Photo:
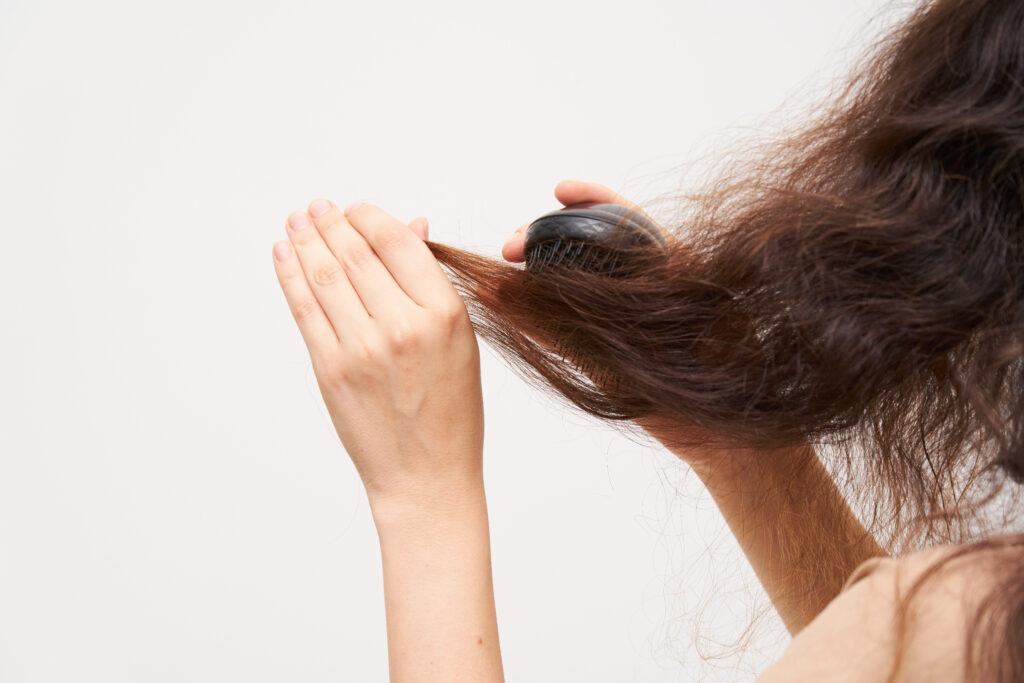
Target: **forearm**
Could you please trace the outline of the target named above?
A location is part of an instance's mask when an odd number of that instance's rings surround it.
[[[718,452],[711,457],[694,462],[693,468],[708,489],[789,631],[795,634],[815,618],[840,591],[846,579],[857,565],[872,557],[886,554],[852,513],[832,479],[810,446],[769,452]]]
[[[503,680],[493,592],[487,512],[482,483],[468,492],[442,498],[440,503],[417,503],[405,501],[371,502],[382,554],[390,677],[392,683],[447,681],[491,682]]]
[[[836,485],[810,445],[774,450],[760,450],[725,444],[721,439],[714,447],[703,446],[704,441],[688,431],[673,418],[647,417],[635,421],[680,459],[689,464],[707,488],[790,633],[795,634],[815,618],[840,591],[847,578],[858,565],[869,558],[886,554],[849,508]]]

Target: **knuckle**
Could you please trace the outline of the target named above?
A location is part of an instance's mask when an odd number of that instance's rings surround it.
[[[462,299],[459,298],[444,305],[439,311],[439,315],[441,319],[450,329],[457,328],[464,325],[469,322],[468,311]]]
[[[327,220],[317,224],[321,234],[325,237],[330,233],[336,232],[342,224],[341,220],[335,216],[328,214],[331,217]]]
[[[366,372],[377,360],[380,355],[375,346],[370,340],[360,340],[352,345],[347,351],[344,366],[346,375],[354,377]]]
[[[376,237],[376,243],[381,249],[390,250],[399,247],[404,244],[411,233],[407,230],[400,230],[388,228],[380,231]]]
[[[373,257],[373,253],[367,245],[363,244],[354,244],[343,251],[341,255],[341,262],[346,270],[357,270],[363,267],[369,259]]]
[[[301,321],[308,319],[316,313],[320,307],[319,302],[312,298],[303,298],[295,302],[293,308],[293,315],[296,320]]]
[[[332,263],[328,262],[320,265],[316,268],[313,274],[313,278],[314,284],[323,287],[330,286],[336,284],[343,275],[343,271],[337,262]]]
[[[348,359],[342,358],[337,358],[329,365],[325,375],[326,383],[334,395],[340,398],[351,397],[358,393],[363,378],[357,372],[358,368]]]
[[[402,318],[389,325],[387,332],[387,336],[389,344],[392,350],[399,353],[404,353],[409,352],[419,347],[422,340],[422,334],[419,328],[413,322],[406,318]]]

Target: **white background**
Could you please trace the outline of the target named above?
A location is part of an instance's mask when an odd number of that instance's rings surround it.
[[[675,168],[738,130],[750,130],[794,93],[841,71],[881,0],[546,2],[51,2],[3,0],[0,4],[0,293],[0,680],[6,683],[45,681],[383,681],[387,665],[379,550],[362,488],[322,405],[307,354],[275,279],[270,246],[285,235],[284,218],[316,197],[374,202],[404,220],[427,215],[432,239],[492,255],[518,225],[558,206],[551,191],[561,178],[595,179],[643,203],[679,184]],[[529,388],[483,345],[486,434],[485,462],[500,635],[508,681],[618,682],[748,678],[776,656],[787,640],[774,613],[767,615],[747,656],[703,664],[694,639],[716,654],[744,631],[763,597],[709,501],[670,453],[633,442]]]

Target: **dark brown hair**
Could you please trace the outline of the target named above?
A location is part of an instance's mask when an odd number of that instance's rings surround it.
[[[730,441],[768,450],[810,441],[845,465],[874,530],[894,553],[928,543],[976,540],[995,521],[1004,526],[1015,512],[1024,470],[1024,2],[1020,0],[939,0],[925,3],[886,35],[804,127],[765,143],[716,174],[700,191],[684,198],[675,220],[666,226],[672,238],[668,254],[638,253],[631,277],[611,278],[564,267],[535,272],[436,243],[429,245],[465,297],[477,332],[531,381],[611,424],[651,417],[674,420],[704,446]],[[1018,558],[1001,585],[1011,599],[989,603],[976,623],[972,666],[1000,680],[1024,680],[1024,580]]]

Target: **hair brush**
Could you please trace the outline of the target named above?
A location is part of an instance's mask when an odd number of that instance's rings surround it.
[[[589,202],[570,206],[542,215],[531,223],[525,232],[524,259],[528,272],[539,273],[548,268],[564,268],[617,278],[628,277],[633,271],[634,262],[639,260],[642,253],[649,263],[650,255],[667,255],[667,240],[661,227],[642,212],[618,204]],[[575,331],[571,329],[549,330],[553,334],[555,350],[587,376],[597,386],[610,389],[619,379],[609,371],[598,367],[590,359],[586,348],[577,343]]]
[[[528,270],[536,271],[548,266],[561,266],[613,276],[628,275],[630,254],[666,248],[666,239],[661,228],[642,212],[617,204],[591,202],[573,205],[543,215],[532,222],[525,231],[524,258]]]

